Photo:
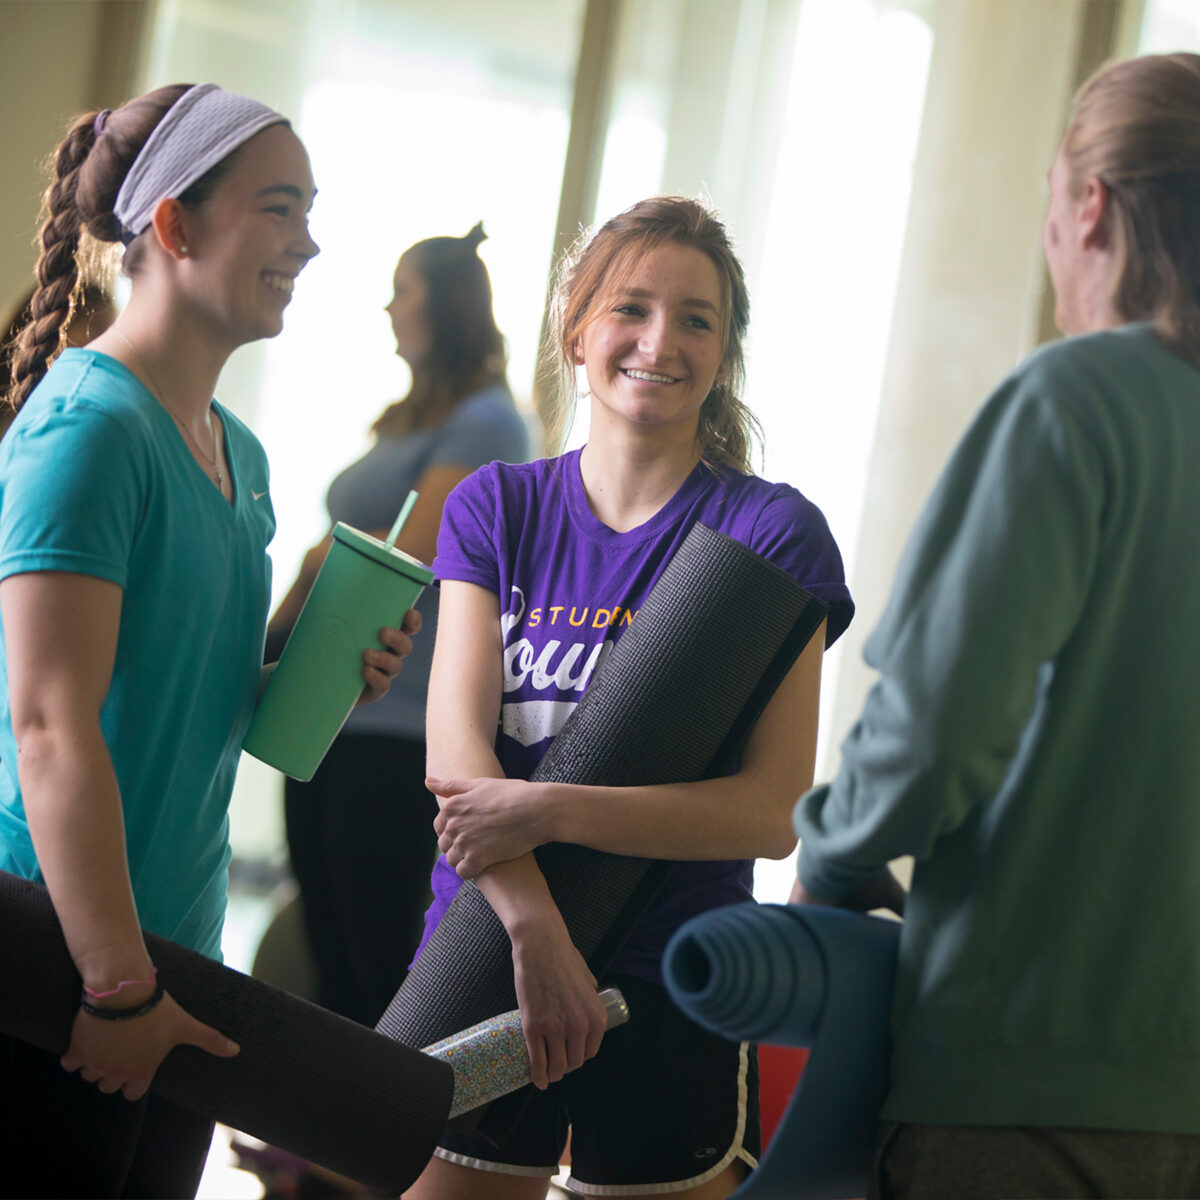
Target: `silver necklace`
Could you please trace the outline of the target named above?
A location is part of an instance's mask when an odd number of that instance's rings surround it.
[[[213,451],[211,455],[204,451],[185,424],[163,398],[162,392],[138,349],[122,331],[113,326],[110,330],[122,339],[133,353],[145,374],[156,399],[164,409],[171,416],[187,439],[211,468],[218,488],[222,491],[225,479],[217,460],[218,447],[216,431],[212,429],[213,443]]]

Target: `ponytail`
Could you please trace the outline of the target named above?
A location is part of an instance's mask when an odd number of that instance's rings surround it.
[[[35,271],[37,286],[30,302],[31,318],[18,338],[11,358],[11,376],[6,397],[13,410],[19,410],[45,375],[60,347],[80,289],[80,252],[84,233],[96,242],[117,244],[127,240],[114,210],[122,182],[159,120],[192,85],[168,85],[127,102],[116,110],[90,113],[75,120],[52,158],[52,180],[43,200],[47,216],[38,236],[41,249]],[[179,197],[181,203],[195,202],[210,190],[228,160],[210,171]],[[132,271],[139,245],[135,238],[126,253],[125,268]]]
[[[1091,177],[1099,178],[1109,190],[1113,240],[1117,266],[1113,302],[1124,320],[1153,320],[1164,343],[1200,366],[1200,56],[1189,53],[1144,56],[1105,66],[1084,83],[1076,98],[1074,112],[1061,147],[1075,190]]]
[[[78,256],[83,225],[76,200],[79,172],[96,141],[96,113],[77,119],[54,156],[54,179],[44,196],[47,216],[39,235],[41,253],[36,267],[37,287],[30,302],[31,318],[19,336],[13,353],[11,375],[7,399],[13,409],[18,411],[48,370],[52,358],[57,354],[72,310],[79,281]]]

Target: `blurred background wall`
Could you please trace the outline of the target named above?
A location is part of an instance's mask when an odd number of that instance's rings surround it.
[[[753,303],[747,398],[766,428],[764,475],[792,482],[823,508],[842,548],[860,616],[826,661],[819,777],[836,770],[837,748],[872,682],[859,653],[884,601],[902,543],[947,454],[991,386],[1039,341],[1054,335],[1039,244],[1048,170],[1074,87],[1105,59],[1154,50],[1200,49],[1200,15],[1194,0],[0,0],[0,306],[12,303],[29,284],[44,160],[71,116],[166,82],[214,80],[286,111],[309,148],[319,188],[312,229],[324,252],[303,277],[281,338],[239,350],[222,380],[221,399],[252,423],[270,452],[279,531],[273,551],[278,585],[292,579],[301,551],[323,532],[323,485],[364,446],[371,418],[407,386],[383,310],[397,253],[422,236],[463,233],[481,218],[514,391],[537,429],[535,362],[548,277],[556,257],[583,227],[657,191],[707,196],[728,221],[744,256]],[[247,758],[234,801],[234,848],[245,861],[283,862],[277,777]],[[790,866],[759,870],[763,897],[782,899]]]

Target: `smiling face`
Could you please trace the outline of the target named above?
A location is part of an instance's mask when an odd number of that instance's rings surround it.
[[[393,297],[385,309],[390,318],[396,343],[396,353],[412,367],[428,357],[432,338],[427,312],[428,285],[409,255],[405,253],[398,262],[393,280]]]
[[[184,213],[182,230],[187,249],[187,287],[198,318],[221,340],[234,345],[277,335],[282,328],[284,310],[290,301],[295,278],[319,248],[308,233],[308,213],[316,192],[305,148],[290,128],[281,124],[265,129],[240,148],[232,168],[205,203]]]
[[[585,367],[591,399],[593,429],[598,421],[639,429],[674,430],[695,435],[701,406],[716,381],[726,351],[720,275],[711,259],[701,251],[670,240],[640,255],[615,292],[602,287],[596,315],[587,323],[575,344],[575,362]]]

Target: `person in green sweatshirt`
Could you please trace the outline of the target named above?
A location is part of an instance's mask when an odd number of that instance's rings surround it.
[[[864,653],[880,676],[844,746],[838,777],[799,800],[794,822],[803,843],[793,901],[906,911],[893,1009],[891,1082],[874,1191],[879,1197],[1200,1196],[1200,428],[1200,55],[1178,54],[1113,63],[1084,83],[1052,169],[1043,243],[1065,339],[1037,350],[995,389],[951,458],[907,545],[888,606]],[[916,859],[907,900],[886,864],[902,854]]]

